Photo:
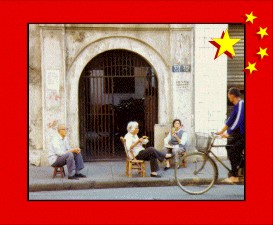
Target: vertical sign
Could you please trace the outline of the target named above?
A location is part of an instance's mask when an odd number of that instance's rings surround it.
[[[46,87],[48,90],[57,91],[55,92],[59,93],[60,81],[60,71],[58,70],[47,70],[46,73]]]

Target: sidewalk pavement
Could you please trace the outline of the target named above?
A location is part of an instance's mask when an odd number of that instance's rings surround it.
[[[125,161],[97,162],[86,162],[85,167],[81,172],[87,176],[87,178],[81,178],[78,180],[67,180],[67,169],[65,165],[66,176],[63,178],[59,175],[53,179],[53,168],[49,166],[47,167],[37,167],[29,164],[29,192],[42,191],[71,190],[82,189],[112,188],[125,187],[141,187],[164,186],[172,186],[177,185],[174,176],[174,169],[170,169],[166,171],[163,171],[164,163],[159,163],[160,169],[158,172],[163,177],[157,178],[150,177],[150,163],[146,161],[146,177],[141,177],[137,175],[136,171],[133,171],[133,178],[128,178],[125,174]],[[218,164],[218,179],[217,183],[226,184],[231,184],[221,181],[227,177],[227,170]],[[187,180],[187,168],[179,168],[179,172],[185,172],[185,177]],[[230,165],[228,161],[223,161],[228,165]],[[188,162],[188,167],[191,165]],[[243,182],[239,183],[243,185]]]

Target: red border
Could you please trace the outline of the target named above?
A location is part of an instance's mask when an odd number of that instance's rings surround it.
[[[272,1],[195,1],[98,1],[94,2],[82,1],[0,1],[1,19],[1,29],[0,42],[2,82],[1,91],[2,149],[2,180],[0,188],[2,196],[0,207],[0,223],[33,224],[127,224],[131,223],[146,224],[266,224],[272,224],[272,59]],[[246,154],[247,166],[246,201],[238,202],[227,201],[207,202],[113,202],[27,202],[27,134],[28,130],[27,117],[28,110],[27,105],[27,23],[61,22],[76,23],[84,22],[89,23],[111,22],[116,23],[130,22],[183,23],[244,23],[246,14],[251,12],[258,17],[253,24],[246,23],[246,62],[257,62],[256,66],[258,70],[250,75],[246,72],[246,80],[247,116],[246,123],[247,131]],[[267,47],[269,56],[260,61],[256,54],[260,47]],[[269,35],[260,40],[255,33],[259,30],[259,26],[268,27],[267,31]]]

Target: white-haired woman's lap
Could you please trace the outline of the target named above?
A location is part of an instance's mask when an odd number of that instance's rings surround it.
[[[132,121],[128,123],[127,128],[128,133],[125,136],[127,149],[129,150],[131,154],[131,158],[134,159],[141,160],[150,161],[151,171],[151,177],[159,177],[161,176],[156,173],[159,169],[158,163],[157,160],[161,161],[161,162],[166,159],[172,157],[172,154],[167,153],[167,154],[161,151],[159,151],[152,147],[144,148],[142,143],[146,143],[145,140],[147,137],[144,136],[140,138],[137,135],[139,131],[138,123],[136,121]]]

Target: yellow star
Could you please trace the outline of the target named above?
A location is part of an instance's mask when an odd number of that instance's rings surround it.
[[[263,28],[260,27],[260,31],[256,33],[261,35],[261,39],[262,38],[266,35],[269,35],[266,33],[267,27],[263,29]]]
[[[262,49],[260,46],[260,51],[255,54],[259,54],[261,57],[262,60],[264,56],[268,56],[267,51],[266,53],[267,49],[268,48]]]
[[[244,68],[250,70],[250,75],[252,72],[253,71],[257,70],[255,67],[256,63],[250,64],[252,63],[248,62],[248,67]]]
[[[257,18],[257,17],[252,14],[254,12],[249,13],[251,14],[244,14],[248,17],[247,18],[246,22],[250,21],[253,25],[253,20]]]
[[[224,34],[223,38],[213,38],[214,41],[219,45],[220,45],[220,48],[218,54],[216,58],[220,56],[222,54],[227,51],[229,53],[234,56],[235,56],[235,51],[234,53],[233,45],[234,45],[241,39],[230,39],[228,32],[228,28]]]

